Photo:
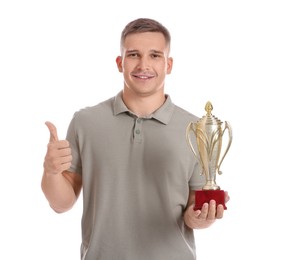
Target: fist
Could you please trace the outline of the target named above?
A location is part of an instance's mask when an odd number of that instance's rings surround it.
[[[69,169],[71,165],[72,157],[71,153],[71,149],[67,140],[60,140],[58,139],[57,130],[55,126],[50,122],[45,123],[48,128],[50,133],[50,137],[49,142],[47,148],[47,152],[44,161],[44,169],[47,174],[57,174]]]

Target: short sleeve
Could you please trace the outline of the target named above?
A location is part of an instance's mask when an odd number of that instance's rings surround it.
[[[194,167],[193,172],[189,181],[189,186],[191,190],[200,190],[205,185],[206,181],[205,177],[206,176],[202,175],[202,170],[198,162],[197,162]]]
[[[82,166],[80,152],[79,148],[78,137],[76,129],[76,114],[78,113],[75,113],[69,125],[67,132],[66,138],[70,144],[70,146],[72,154],[72,162],[71,166],[69,170],[70,172],[74,172],[80,174],[82,174]]]

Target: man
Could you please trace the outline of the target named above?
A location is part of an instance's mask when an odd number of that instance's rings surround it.
[[[42,189],[52,209],[60,213],[71,209],[83,188],[82,240],[81,249],[81,260],[190,260],[196,259],[195,245],[193,229],[209,227],[215,220],[223,217],[223,205],[216,205],[214,201],[204,204],[201,210],[194,211],[193,207],[195,195],[194,191],[202,187],[204,180],[200,175],[197,163],[186,142],[185,133],[187,125],[199,118],[173,104],[169,96],[164,93],[164,88],[166,75],[171,73],[173,61],[169,55],[171,38],[167,29],[155,20],[149,19],[138,19],[131,22],[124,28],[121,38],[121,55],[116,58],[117,68],[123,75],[124,81],[123,90],[114,97],[95,106],[83,109],[75,113],[68,129],[66,140],[58,140],[56,127],[51,122],[45,122],[51,134],[44,165],[44,172],[42,180]]]

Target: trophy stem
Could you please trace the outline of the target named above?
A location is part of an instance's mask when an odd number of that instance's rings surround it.
[[[220,188],[213,180],[209,180],[203,187],[202,189],[205,190],[220,190]]]

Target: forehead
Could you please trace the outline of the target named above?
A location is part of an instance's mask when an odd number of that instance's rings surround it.
[[[127,35],[127,36],[124,41],[123,48],[128,50],[131,49],[138,49],[136,50],[145,49],[151,49],[164,50],[168,48],[166,41],[166,40],[163,34],[159,32],[145,32],[141,33],[135,33]]]

